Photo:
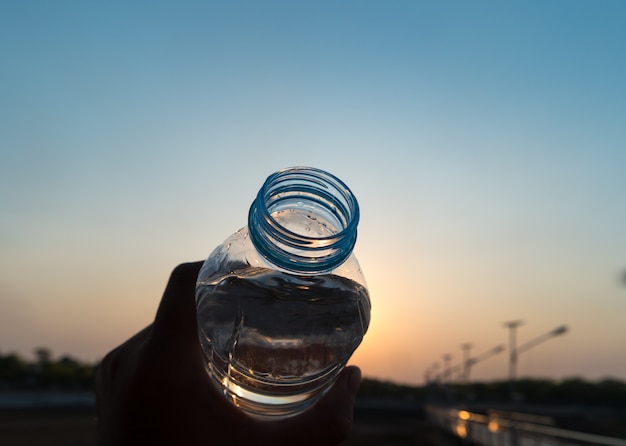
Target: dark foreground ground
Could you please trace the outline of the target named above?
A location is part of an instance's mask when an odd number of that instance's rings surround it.
[[[96,446],[95,432],[96,425],[92,408],[75,407],[72,408],[8,409],[0,410],[0,446]],[[417,411],[409,410],[396,410],[384,408],[356,408],[353,432],[341,446],[399,446],[406,445],[421,446],[454,446],[458,444],[455,438],[438,430],[424,420]]]
[[[347,440],[343,442],[341,446],[402,446],[406,445],[421,446],[457,446],[461,444],[459,439],[446,432],[437,428],[426,420],[422,408],[410,404],[386,403],[357,402],[352,433]]]
[[[40,445],[59,446],[93,446],[97,444],[95,436],[96,425],[93,410],[87,408],[78,407],[72,408],[0,409],[0,446],[36,446]]]

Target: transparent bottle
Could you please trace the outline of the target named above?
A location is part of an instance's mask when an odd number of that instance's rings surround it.
[[[247,226],[235,233],[213,251],[199,272],[196,290],[196,300],[200,341],[206,357],[207,370],[213,382],[227,398],[244,411],[258,417],[274,419],[295,415],[312,406],[332,385],[367,331],[370,319],[370,299],[361,269],[352,251],[356,240],[359,209],[355,196],[341,180],[322,170],[306,167],[295,167],[278,171],[267,178],[250,208]]]

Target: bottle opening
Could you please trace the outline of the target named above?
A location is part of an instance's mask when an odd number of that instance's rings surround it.
[[[279,171],[269,176],[261,188],[250,209],[248,221],[249,232],[253,243],[261,255],[273,264],[290,271],[310,274],[327,272],[337,267],[349,257],[355,244],[359,217],[359,207],[356,199],[350,190],[341,180],[329,173],[319,169],[307,167],[294,167]]]

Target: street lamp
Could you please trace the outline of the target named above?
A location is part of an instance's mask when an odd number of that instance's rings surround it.
[[[461,349],[463,350],[463,384],[467,384],[469,380],[470,357],[469,353],[472,346],[472,344],[470,343],[465,343],[461,345]]]
[[[558,327],[527,342],[519,347],[516,347],[516,330],[523,322],[520,320],[515,320],[513,321],[505,322],[504,326],[510,330],[510,357],[509,380],[510,395],[512,400],[514,411],[518,403],[515,392],[516,367],[519,354],[526,351],[535,346],[551,338],[565,333],[568,331],[568,327],[564,325]],[[512,429],[511,442],[511,446],[517,446],[518,444],[517,431],[514,423],[514,428]]]
[[[524,323],[520,320],[504,322],[504,326],[510,330],[510,347],[509,380],[511,397],[514,397],[516,374],[516,368],[519,355],[524,352],[553,337],[561,335],[567,332],[570,329],[565,325],[560,326],[529,341],[519,347],[516,347],[516,328]]]
[[[501,344],[493,348],[476,357],[469,359],[467,363],[467,374],[466,378],[469,383],[470,370],[472,366],[489,358],[505,350],[505,345]]]
[[[453,357],[449,354],[445,354],[442,359],[443,359],[444,363],[444,369],[442,383],[446,384],[445,383],[446,376],[448,379],[448,383],[450,383],[451,379],[451,375],[450,362],[452,358]]]
[[[514,321],[505,322],[504,326],[509,329],[509,371],[509,380],[511,384],[511,387],[513,387],[513,383],[516,378],[517,352],[516,343],[516,333],[517,327],[523,324],[523,320],[512,320]]]
[[[553,337],[561,335],[565,333],[569,330],[568,326],[562,325],[538,337],[531,340],[517,348],[518,355],[523,352],[528,350],[533,347]]]
[[[439,382],[440,374],[438,374],[439,364],[440,363],[434,362],[431,367],[433,375],[432,381],[435,385],[436,384]]]
[[[476,357],[470,357],[470,351],[472,344],[467,343],[460,345],[464,353],[464,360],[462,364],[462,374],[463,384],[465,385],[466,397],[468,401],[472,398],[472,394],[469,388],[470,374],[471,367],[480,362],[492,356],[501,352],[505,349],[504,345],[499,345],[491,349]]]

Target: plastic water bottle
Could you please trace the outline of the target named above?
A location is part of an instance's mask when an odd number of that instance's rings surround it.
[[[363,338],[370,322],[370,301],[363,274],[352,251],[356,241],[359,208],[356,198],[341,180],[322,170],[306,167],[295,167],[278,171],[267,178],[251,206],[247,226],[232,235],[209,256],[198,275],[196,295],[199,335],[211,380],[230,401],[245,412],[258,417],[276,419],[300,413],[313,405],[332,385]]]

